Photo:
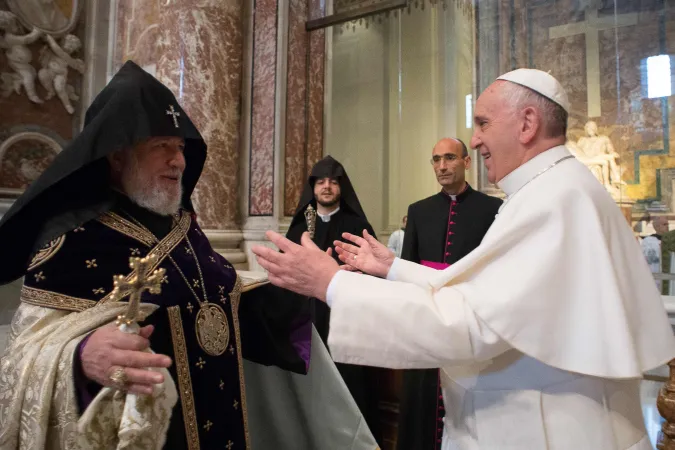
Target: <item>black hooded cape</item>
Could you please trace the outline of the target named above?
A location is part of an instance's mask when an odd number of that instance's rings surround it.
[[[329,155],[316,163],[311,172],[308,181],[303,190],[300,201],[290,225],[286,237],[294,242],[299,243],[302,235],[307,229],[304,213],[310,203],[315,210],[317,205],[314,195],[314,186],[317,180],[323,178],[336,178],[339,183],[341,192],[340,203],[340,211],[331,217],[331,222],[323,223],[317,214],[314,242],[323,250],[333,246],[333,240],[342,240],[341,233],[347,232],[361,236],[364,229],[374,236],[374,232],[368,221],[344,167],[336,160]],[[340,263],[334,251],[333,256]]]
[[[342,233],[347,232],[361,236],[365,228],[371,235],[375,236],[373,229],[368,222],[349,178],[343,166],[336,160],[329,155],[325,157],[314,165],[302,193],[300,201],[293,218],[286,236],[290,240],[299,244],[303,233],[308,230],[304,214],[309,205],[317,210],[317,202],[314,196],[314,186],[317,180],[323,178],[336,178],[339,183],[341,192],[340,199],[340,210],[332,216],[330,222],[324,223],[317,214],[315,234],[313,241],[324,251],[330,248],[334,248],[333,241],[338,240],[343,240]],[[324,302],[314,301],[312,305],[312,311],[313,321],[319,334],[327,345],[327,340],[329,324],[329,309]],[[339,259],[337,253],[333,250],[333,257],[339,264],[343,264]]]
[[[114,202],[110,187],[110,168],[106,156],[117,150],[128,148],[148,138],[160,136],[176,136],[185,139],[186,168],[183,174],[183,208],[194,212],[190,198],[201,173],[206,157],[206,145],[199,132],[182,109],[169,89],[134,63],[128,60],[96,98],[86,113],[84,129],[55,159],[43,173],[16,201],[0,221],[0,246],[5,254],[12,257],[0,259],[0,284],[8,283],[22,276],[27,268],[32,254],[48,242],[111,209]],[[170,115],[170,106],[176,113]]]
[[[372,236],[376,236],[367,219],[344,167],[336,160],[330,156],[326,156],[313,167],[286,236],[291,241],[299,244],[302,234],[308,230],[304,213],[310,203],[316,210],[317,206],[314,194],[314,186],[317,180],[323,178],[337,178],[341,189],[340,210],[332,216],[330,222],[324,223],[317,214],[314,241],[323,251],[334,247],[333,241],[342,240],[342,233],[347,232],[361,236],[365,228]],[[337,367],[366,421],[377,442],[382,442],[379,424],[377,389],[377,371],[369,367],[337,363]],[[312,298],[311,313],[314,324],[319,334],[327,345],[330,317],[330,310],[326,304]],[[333,252],[333,256],[340,265],[337,253]]]
[[[128,148],[150,137],[176,136],[184,138],[186,167],[183,173],[183,208],[194,213],[190,198],[203,168],[208,149],[199,132],[182,109],[171,91],[133,62],[127,62],[96,98],[86,114],[85,128],[13,205],[0,222],[0,242],[7,257],[0,262],[0,283],[6,283],[27,274],[24,285],[85,299],[92,304],[101,299],[91,295],[91,283],[112,284],[112,276],[128,265],[129,248],[128,237],[97,222],[104,213],[128,213],[160,239],[172,228],[172,217],[157,215],[134,204],[124,195],[110,188],[110,168],[106,156],[115,150]],[[305,373],[308,366],[292,340],[292,334],[297,332],[298,323],[309,323],[307,300],[288,291],[280,292],[271,284],[242,293],[239,314],[242,355],[245,359],[265,365],[274,365],[293,372]],[[194,220],[194,214],[188,232],[196,250],[195,255],[212,254],[215,269],[208,265],[212,273],[205,273],[207,290],[222,283],[221,301],[230,299],[236,277],[232,266],[213,250]],[[150,340],[152,349],[175,359],[167,324],[167,308],[160,307],[146,322],[157,326]],[[28,266],[37,249],[67,233],[69,237],[61,250],[37,269],[47,274],[46,278],[30,272]],[[180,400],[174,410],[165,448],[185,448],[186,439]],[[184,315],[190,294],[174,272],[172,288],[162,292],[162,303],[176,302]],[[195,406],[204,417],[237,416],[237,410],[217,403],[196,401]],[[101,387],[85,380],[77,356],[74,371],[76,386],[85,385],[92,398]],[[188,354],[202,354],[193,344],[195,334],[193,321],[184,321]],[[100,255],[96,271],[88,272],[79,257],[83,249],[93,256]],[[211,358],[209,363],[215,375],[224,364],[232,364],[233,359]],[[205,395],[195,389],[195,395],[205,398],[219,393],[217,383],[214,391],[209,391],[205,383]],[[231,420],[222,430],[240,430],[243,424]],[[177,245],[172,254],[179,263],[185,255]],[[145,249],[135,241],[131,241],[138,249],[131,249],[142,253]],[[186,264],[189,269],[196,272],[198,265]],[[87,405],[86,397],[79,397],[80,405]],[[174,364],[169,371],[177,380]],[[144,301],[156,302],[144,293]],[[63,272],[69,276],[57,276]]]

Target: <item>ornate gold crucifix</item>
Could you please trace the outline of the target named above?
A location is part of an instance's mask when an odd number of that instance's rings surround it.
[[[142,291],[148,290],[152,294],[159,294],[161,290],[162,279],[166,270],[162,268],[151,271],[158,257],[151,253],[146,258],[130,257],[130,267],[132,271],[128,278],[122,275],[117,275],[113,277],[114,281],[114,288],[111,294],[111,301],[121,301],[124,297],[129,296],[129,305],[127,311],[124,315],[119,316],[116,322],[118,326],[125,325],[132,328],[138,316]]]

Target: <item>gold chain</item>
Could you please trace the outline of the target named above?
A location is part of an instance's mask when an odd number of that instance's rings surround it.
[[[202,289],[203,289],[204,301],[201,300],[189,281],[171,255],[168,255],[168,257],[185,282],[200,306],[208,302],[203,274],[195,252],[187,234],[185,234],[185,238],[192,253],[193,258],[196,264],[200,278]],[[153,236],[155,243],[159,242],[157,236],[130,214],[125,211],[123,211],[133,222]],[[175,216],[174,218],[174,225],[175,223]]]
[[[193,258],[195,261],[199,274],[204,297],[204,302],[208,304],[208,300],[206,294],[206,289],[203,274],[199,263],[197,257],[196,253],[187,235],[186,234],[185,238],[192,253]],[[170,259],[176,268],[188,285],[188,286],[195,296],[197,296],[196,292],[192,288],[185,276],[171,256],[169,255]],[[197,298],[198,302],[199,300],[198,296]]]

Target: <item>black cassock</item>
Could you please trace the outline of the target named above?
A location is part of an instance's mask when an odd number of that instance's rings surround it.
[[[343,264],[339,260],[335,251],[333,243],[336,240],[343,240],[342,233],[347,232],[352,234],[361,235],[365,228],[370,234],[375,235],[373,229],[367,221],[349,211],[340,210],[332,216],[330,222],[323,222],[317,215],[315,236],[313,240],[319,248],[325,251],[329,248],[333,248],[333,256],[339,264]],[[318,332],[326,344],[329,327],[329,307],[323,302],[314,300],[314,307],[315,315],[313,321]],[[287,238],[294,242],[299,243],[302,235],[308,229],[304,221],[289,229],[287,234]],[[338,368],[343,364],[337,364]]]
[[[402,253],[402,259],[437,268],[455,263],[478,246],[494,220],[502,201],[498,199],[474,190],[468,184],[466,189],[454,198],[442,192],[414,203],[409,206]],[[398,441],[397,450],[431,450],[440,449],[443,424],[444,409],[438,369],[404,370],[401,398]]]
[[[334,250],[333,241],[343,240],[342,233],[346,232],[361,236],[365,228],[374,237],[374,230],[368,222],[346,172],[341,164],[330,156],[326,156],[314,166],[311,173],[286,236],[291,241],[299,243],[302,235],[308,228],[304,213],[308,206],[317,207],[313,192],[314,183],[320,178],[329,177],[338,179],[341,190],[340,210],[331,216],[329,222],[325,222],[316,214],[314,241],[323,251],[333,247],[333,256],[337,262],[341,264]],[[336,366],[376,440],[381,443],[377,413],[376,371],[370,367],[337,363]],[[330,309],[324,302],[310,298],[312,320],[319,334],[327,346],[330,317]]]

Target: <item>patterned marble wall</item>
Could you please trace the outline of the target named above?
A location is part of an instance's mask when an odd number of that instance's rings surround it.
[[[240,220],[237,205],[239,177],[239,133],[241,86],[242,34],[241,27],[242,0],[196,0],[164,3],[141,0],[119,0],[116,12],[116,43],[114,59],[116,68],[129,58],[154,72],[157,77],[171,89],[204,137],[208,146],[208,156],[203,173],[195,193],[195,205],[203,226],[208,229],[236,229]]]
[[[253,13],[253,51],[251,119],[249,174],[249,216],[271,216],[274,212],[274,165],[276,110],[276,95],[278,15],[278,0],[261,0],[255,2],[255,9]]]
[[[77,132],[80,116],[78,100],[82,87],[82,76],[84,65],[82,58],[82,43],[85,25],[82,3],[75,0],[37,3],[30,1],[9,5],[5,0],[0,0],[0,45],[4,50],[0,55],[0,198],[15,198],[48,166],[56,155]],[[61,77],[51,68],[55,65],[66,71],[62,102],[54,87]],[[53,48],[66,50],[73,59],[69,62],[55,55]],[[51,22],[38,14],[44,10],[52,11]],[[45,31],[31,32],[33,26],[41,26]]]
[[[674,138],[670,133],[673,97],[647,98],[646,58],[657,55],[671,55],[675,46],[675,15],[662,0],[635,2],[624,0],[589,2],[577,0],[489,0],[478,4],[479,9],[490,10],[498,17],[491,25],[488,20],[479,24],[479,39],[491,39],[498,44],[500,57],[478,56],[481,72],[504,72],[517,67],[532,67],[549,71],[561,81],[570,96],[571,106],[568,137],[574,141],[585,135],[584,126],[589,117],[597,123],[600,133],[608,136],[619,155],[626,195],[637,201],[636,210],[647,208],[672,212],[672,169],[675,165],[675,155],[670,153]]]
[[[299,200],[307,170],[307,164],[305,156],[307,137],[306,121],[307,117],[307,53],[309,49],[309,42],[305,28],[305,23],[308,16],[308,0],[289,0],[287,76],[285,147],[285,174],[284,215],[292,215]]]
[[[325,34],[323,30],[306,33],[305,24],[307,18],[321,17],[325,12],[325,3],[318,0],[289,0],[288,49],[286,108],[285,177],[284,204],[284,215],[289,216],[294,213],[310,169],[323,156],[323,126],[325,59]]]
[[[324,109],[325,63],[325,30],[317,30],[309,34],[308,100],[307,137],[307,151],[306,162],[309,170],[323,155],[323,137],[324,131],[323,127]],[[310,19],[318,18],[325,15],[325,2],[321,0],[309,0],[309,9]]]

